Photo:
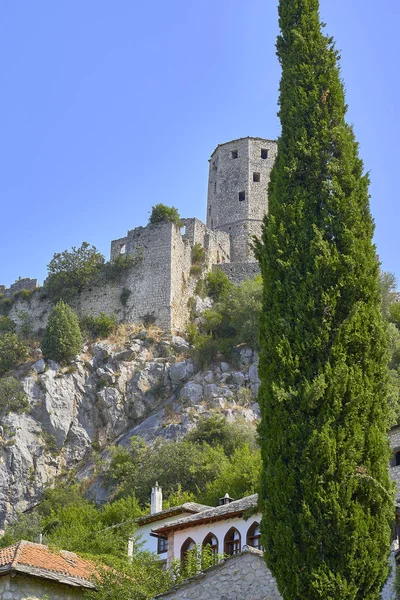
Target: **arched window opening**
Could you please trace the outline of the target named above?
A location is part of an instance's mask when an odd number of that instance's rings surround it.
[[[247,533],[247,545],[258,549],[262,550],[260,538],[261,538],[260,528],[260,524],[258,522],[254,522],[250,527]]]
[[[211,549],[213,555],[217,555],[218,553],[218,540],[214,534],[213,533],[209,533],[205,538],[202,544],[203,548],[208,547]]]
[[[188,552],[192,550],[196,547],[196,545],[192,538],[188,538],[183,544],[181,548],[180,556],[181,558],[181,562],[184,563]]]
[[[239,532],[236,528],[232,527],[225,536],[224,541],[224,552],[228,555],[232,555],[240,553],[241,549],[241,537]]]

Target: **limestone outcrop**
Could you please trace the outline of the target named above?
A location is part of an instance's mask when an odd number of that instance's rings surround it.
[[[167,439],[178,439],[193,427],[202,415],[220,412],[230,420],[240,416],[254,423],[260,414],[255,399],[259,383],[257,373],[257,354],[245,347],[236,353],[235,367],[223,361],[216,362],[211,370],[201,371],[190,356],[189,343],[180,337],[132,328],[131,332],[114,339],[101,341],[85,346],[82,353],[66,368],[38,356],[36,362],[23,366],[17,375],[22,381],[29,400],[30,410],[22,414],[11,413],[4,418],[0,430],[0,525],[11,521],[19,513],[30,509],[38,503],[45,487],[72,470],[79,481],[90,476],[94,496],[100,501],[106,500],[106,491],[100,487],[96,492],[95,465],[99,457],[107,458],[109,444],[128,444],[131,436],[138,435],[149,442],[160,436]]]

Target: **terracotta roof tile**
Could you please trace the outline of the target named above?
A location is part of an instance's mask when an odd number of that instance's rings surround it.
[[[28,572],[30,569],[33,574],[44,577],[48,574],[54,579],[65,580],[65,578],[71,578],[74,580],[80,580],[88,582],[92,577],[96,570],[96,566],[93,562],[83,559],[74,553],[66,551],[51,549],[47,546],[22,540],[18,544],[0,549],[0,566],[4,568],[8,566],[10,570]]]

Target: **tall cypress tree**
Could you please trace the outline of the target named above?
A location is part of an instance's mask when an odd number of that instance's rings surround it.
[[[345,121],[346,105],[333,41],[323,33],[318,0],[279,0],[280,30],[276,49],[282,68],[279,105],[282,130],[269,190],[269,214],[265,219],[263,237],[258,249],[264,282],[263,314],[261,319],[260,398],[262,417],[260,431],[263,459],[262,503],[264,515],[262,529],[266,560],[285,600],[376,599],[388,572],[387,565],[394,500],[388,472],[387,340],[381,315],[377,256],[372,240],[374,226],[369,209],[368,176],[364,173],[353,131]]]

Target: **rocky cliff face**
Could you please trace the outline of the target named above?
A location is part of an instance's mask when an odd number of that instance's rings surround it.
[[[182,338],[169,335],[152,335],[144,330],[86,346],[81,354],[66,368],[41,358],[20,370],[19,377],[23,382],[30,404],[30,410],[20,415],[11,413],[4,418],[0,430],[0,525],[10,521],[19,513],[35,506],[40,500],[43,490],[58,477],[74,471],[78,480],[90,477],[93,494],[99,502],[106,499],[106,492],[96,481],[94,466],[99,456],[107,458],[107,448],[111,443],[128,444],[131,436],[138,435],[151,442],[155,438],[161,436],[168,439],[177,439],[193,428],[200,417],[217,411],[232,419],[239,415],[252,422],[257,420],[259,415],[255,397],[258,391],[257,356],[251,349],[244,348],[237,352],[235,367],[225,362],[218,362],[208,371],[199,370],[191,358],[188,343]]]

